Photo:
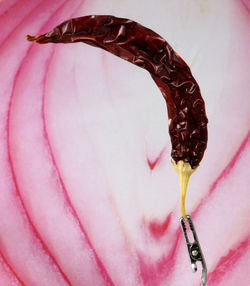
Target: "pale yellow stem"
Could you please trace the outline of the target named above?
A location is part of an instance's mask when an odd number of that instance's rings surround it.
[[[197,167],[193,169],[192,168],[190,164],[181,160],[177,162],[178,163],[172,162],[172,164],[179,177],[180,191],[180,207],[183,218],[186,218],[185,201],[186,194],[188,182],[191,175],[196,169]]]

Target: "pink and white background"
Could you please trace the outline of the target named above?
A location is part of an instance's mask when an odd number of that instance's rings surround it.
[[[200,264],[198,273],[192,274],[188,254],[180,228],[179,193],[178,179],[170,163],[170,144],[166,106],[160,92],[147,72],[104,51],[83,44],[63,45],[39,45],[25,41],[26,34],[36,35],[47,31],[68,18],[92,14],[109,14],[132,19],[154,30],[166,39],[190,66],[204,96],[209,122],[209,137],[207,150],[199,168],[191,178],[187,196],[187,211],[192,215],[208,267],[208,285],[250,286],[250,202],[249,198],[250,180],[250,102],[249,98],[250,82],[250,1],[224,0],[183,0],[141,1],[127,0],[57,0],[1,0],[0,6],[0,285],[55,286],[107,286],[170,286],[200,285]]]

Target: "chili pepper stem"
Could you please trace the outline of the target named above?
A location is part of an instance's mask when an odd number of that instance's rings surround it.
[[[185,200],[188,182],[191,175],[196,169],[197,167],[193,169],[189,163],[185,162],[182,160],[181,160],[177,162],[178,163],[172,161],[173,168],[174,168],[177,173],[179,177],[180,191],[180,207],[182,215],[183,218],[186,219]]]

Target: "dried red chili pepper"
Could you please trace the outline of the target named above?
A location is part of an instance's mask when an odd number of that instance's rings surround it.
[[[172,145],[172,151],[171,155],[176,163],[181,160],[190,164],[192,168],[197,167],[202,158],[207,144],[207,121],[204,102],[201,96],[199,87],[192,75],[188,66],[164,39],[153,31],[129,19],[117,18],[113,16],[103,16],[88,16],[71,19],[62,23],[49,32],[45,34],[35,37],[27,36],[28,40],[43,44],[51,42],[56,43],[68,43],[81,42],[104,49],[132,63],[149,71],[153,79],[161,91],[166,101],[167,105],[169,121],[169,129]]]

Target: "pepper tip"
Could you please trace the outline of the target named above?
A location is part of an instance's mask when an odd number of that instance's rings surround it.
[[[31,41],[31,42],[36,41],[39,37],[40,36],[35,36],[27,35],[26,38],[26,40]]]

